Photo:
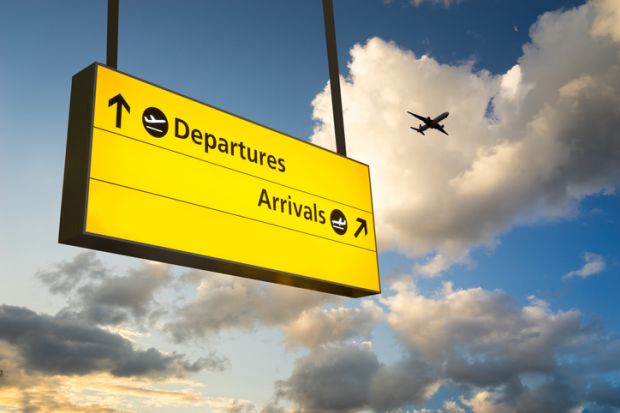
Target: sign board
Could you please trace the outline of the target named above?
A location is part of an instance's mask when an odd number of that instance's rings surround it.
[[[73,77],[59,241],[63,243],[354,297],[380,293],[380,288],[369,172],[368,166],[311,144],[98,64],[93,64]]]

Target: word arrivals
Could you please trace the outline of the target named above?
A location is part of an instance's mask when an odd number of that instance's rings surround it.
[[[263,188],[259,198],[258,205],[260,208],[263,204],[268,208],[274,211],[279,211],[282,213],[287,213],[292,216],[301,217],[309,221],[313,221],[323,225],[326,221],[325,216],[325,211],[319,209],[315,202],[312,207],[295,202],[289,194],[287,198],[283,198],[275,196],[269,197],[267,190]]]

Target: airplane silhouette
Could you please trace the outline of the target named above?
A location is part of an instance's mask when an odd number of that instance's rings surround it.
[[[159,119],[155,118],[152,114],[148,117],[144,115],[144,122],[148,123],[149,125],[145,125],[146,128],[162,133],[164,132],[163,130],[150,125],[159,124],[165,124],[167,120],[163,119]]]
[[[411,112],[407,111],[411,115],[424,122],[424,124],[420,124],[418,128],[411,127],[411,129],[415,130],[423,135],[425,130],[430,129],[436,129],[445,134],[448,135],[444,128],[444,125],[438,124],[443,120],[449,116],[449,112],[445,112],[432,119],[429,117],[424,117]]]
[[[346,223],[347,225],[346,219],[342,218],[338,219],[340,220],[332,220],[332,223],[333,227],[340,229],[340,230],[345,229]]]

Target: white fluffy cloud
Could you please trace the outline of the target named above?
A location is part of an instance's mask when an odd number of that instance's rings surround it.
[[[435,253],[416,269],[425,276],[439,273],[454,263],[468,263],[468,251],[479,245],[492,245],[503,231],[525,221],[553,219],[575,213],[579,200],[588,195],[613,191],[620,181],[620,47],[617,41],[617,0],[600,0],[567,11],[547,13],[531,28],[531,43],[526,46],[517,64],[504,74],[496,75],[474,69],[471,64],[456,66],[445,65],[428,56],[418,56],[391,43],[375,38],[352,48],[348,79],[341,80],[348,154],[370,165],[378,236],[381,247],[395,249],[412,257]],[[330,94],[327,88],[313,100],[316,127],[311,140],[319,145],[334,148]],[[432,133],[422,136],[408,129],[417,122],[405,110],[434,115],[449,110],[450,116],[445,122],[450,136]]]
[[[403,343],[431,360],[445,360],[446,372],[453,379],[482,386],[506,383],[522,373],[552,373],[556,367],[555,357],[558,352],[565,350],[586,335],[581,323],[581,315],[578,311],[552,312],[544,302],[533,299],[530,304],[522,308],[515,306],[507,295],[499,291],[489,291],[478,288],[463,290],[454,290],[448,282],[435,297],[427,297],[416,291],[414,284],[402,282],[395,285],[396,294],[383,300],[389,310],[388,321]]]
[[[376,322],[383,317],[383,311],[371,300],[362,301],[361,306],[354,308],[347,307],[325,308],[314,308],[303,311],[297,318],[287,324],[283,328],[286,335],[286,340],[289,345],[301,345],[311,348],[317,348],[328,343],[341,342],[351,338],[360,337],[368,339]]]
[[[433,296],[425,296],[418,291],[413,283],[404,281],[394,284],[395,294],[383,299],[388,315],[386,319],[403,344],[415,354],[420,354],[441,372],[440,379],[470,388],[461,401],[475,413],[515,413],[520,411],[535,412],[574,412],[588,403],[614,407],[617,399],[609,396],[616,390],[606,379],[620,374],[620,340],[591,325],[584,324],[583,315],[578,311],[554,311],[544,302],[532,297],[528,305],[519,308],[505,293],[477,288],[455,290],[448,282]],[[593,379],[596,386],[587,384]]]
[[[620,41],[620,5],[617,0],[595,0],[593,3],[597,10],[597,14],[592,29],[592,34],[601,37],[609,37],[616,41]]]
[[[456,289],[448,282],[433,295],[421,294],[410,280],[396,283],[381,301],[382,313],[408,353],[404,358],[391,364],[383,364],[369,346],[329,342],[325,345],[316,345],[320,340],[308,339],[309,354],[298,359],[289,378],[277,383],[277,399],[287,399],[293,403],[292,410],[324,412],[383,411],[409,411],[417,413],[492,413],[543,412],[578,413],[586,406],[613,409],[618,407],[617,387],[612,380],[620,374],[620,340],[604,332],[599,326],[586,324],[580,311],[554,311],[544,302],[532,297],[526,306],[518,306],[506,293],[478,288]],[[345,325],[362,315],[363,311],[352,312],[335,309],[323,312],[310,310],[320,327],[337,328],[334,319],[343,319]],[[442,385],[460,392],[458,400],[446,400],[440,409],[433,410],[422,408],[438,391]],[[348,333],[325,333],[325,338],[348,337]]]

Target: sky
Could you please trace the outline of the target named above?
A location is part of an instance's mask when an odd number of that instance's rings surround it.
[[[58,244],[58,235],[71,77],[95,61],[105,63],[106,0],[3,1],[0,17],[0,412],[94,412],[333,413],[394,411],[415,413],[620,412],[620,326],[618,296],[620,281],[620,0],[334,0],[347,155],[370,166],[382,288],[381,295],[353,299]],[[331,150],[335,148],[321,3],[317,0],[209,1],[120,1],[118,70]],[[419,123],[407,111],[433,116],[448,110],[450,115],[443,123],[450,136],[432,131],[423,136],[410,129]]]

